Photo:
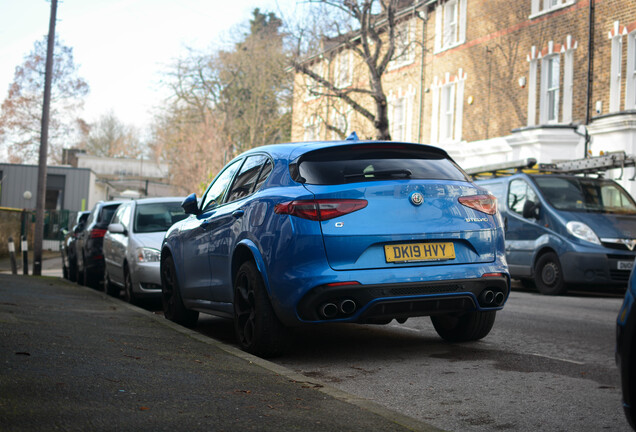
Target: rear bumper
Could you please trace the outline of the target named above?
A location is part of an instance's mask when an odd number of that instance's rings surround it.
[[[367,285],[322,285],[311,290],[299,301],[297,309],[299,319],[303,322],[346,322],[369,323],[412,317],[480,310],[498,310],[502,308],[510,293],[510,277],[505,273],[504,276],[449,280],[400,283],[390,283]]]

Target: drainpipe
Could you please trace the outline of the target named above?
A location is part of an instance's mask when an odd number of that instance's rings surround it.
[[[585,131],[585,135],[584,158],[587,158],[589,150],[591,138],[588,132],[587,126],[590,124],[591,118],[590,114],[591,110],[591,103],[593,87],[592,88],[593,80],[594,35],[594,6],[595,0],[589,0],[589,12],[588,35],[588,63],[587,86],[586,102]]]
[[[425,68],[425,57],[427,52],[425,43],[426,39],[426,26],[428,18],[426,10],[416,13],[416,16],[422,20],[422,44],[421,65],[420,63],[421,71],[421,75],[419,92],[420,96],[420,102],[418,112],[417,140],[418,144],[422,142],[421,131],[422,133],[422,118],[424,106]]]

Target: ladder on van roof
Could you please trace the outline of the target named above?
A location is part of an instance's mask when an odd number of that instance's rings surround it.
[[[537,165],[536,159],[530,158],[524,160],[507,162],[489,165],[465,170],[473,179],[480,179],[511,175],[520,172],[532,174],[550,173],[557,174],[582,174],[586,175],[591,174],[595,174],[601,176],[608,170],[615,169],[621,169],[621,175],[616,179],[621,179],[624,167],[636,167],[636,159],[631,156],[627,156],[625,152],[619,151],[588,158],[550,163],[542,163]],[[636,170],[633,176],[630,180],[636,179]]]

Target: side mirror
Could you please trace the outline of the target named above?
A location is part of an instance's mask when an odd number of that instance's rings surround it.
[[[528,219],[539,219],[540,213],[540,206],[541,208],[540,202],[535,202],[530,200],[526,200],[523,207],[522,216]]]
[[[83,222],[79,222],[73,229],[73,231],[75,234],[79,234],[82,230],[83,232],[84,227],[84,223]]]
[[[120,234],[127,235],[127,232],[123,225],[119,223],[113,223],[108,225],[108,232],[109,232],[113,234]]]
[[[195,193],[191,193],[193,194],[188,195],[182,203],[181,206],[184,210],[186,214],[200,215],[201,211],[198,206],[198,202]]]

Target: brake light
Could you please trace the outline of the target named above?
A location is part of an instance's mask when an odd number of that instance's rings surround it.
[[[496,214],[497,210],[497,204],[496,199],[494,196],[487,194],[479,194],[481,195],[463,196],[458,198],[458,201],[463,205],[473,209],[487,214],[492,215]]]
[[[361,209],[367,206],[368,202],[366,200],[348,199],[322,199],[320,200],[297,200],[289,202],[277,204],[275,208],[275,213],[280,214],[286,214],[295,216],[310,220],[321,221],[332,219]]]
[[[105,229],[103,229],[93,228],[90,233],[90,238],[103,238],[105,235],[107,230]]]

